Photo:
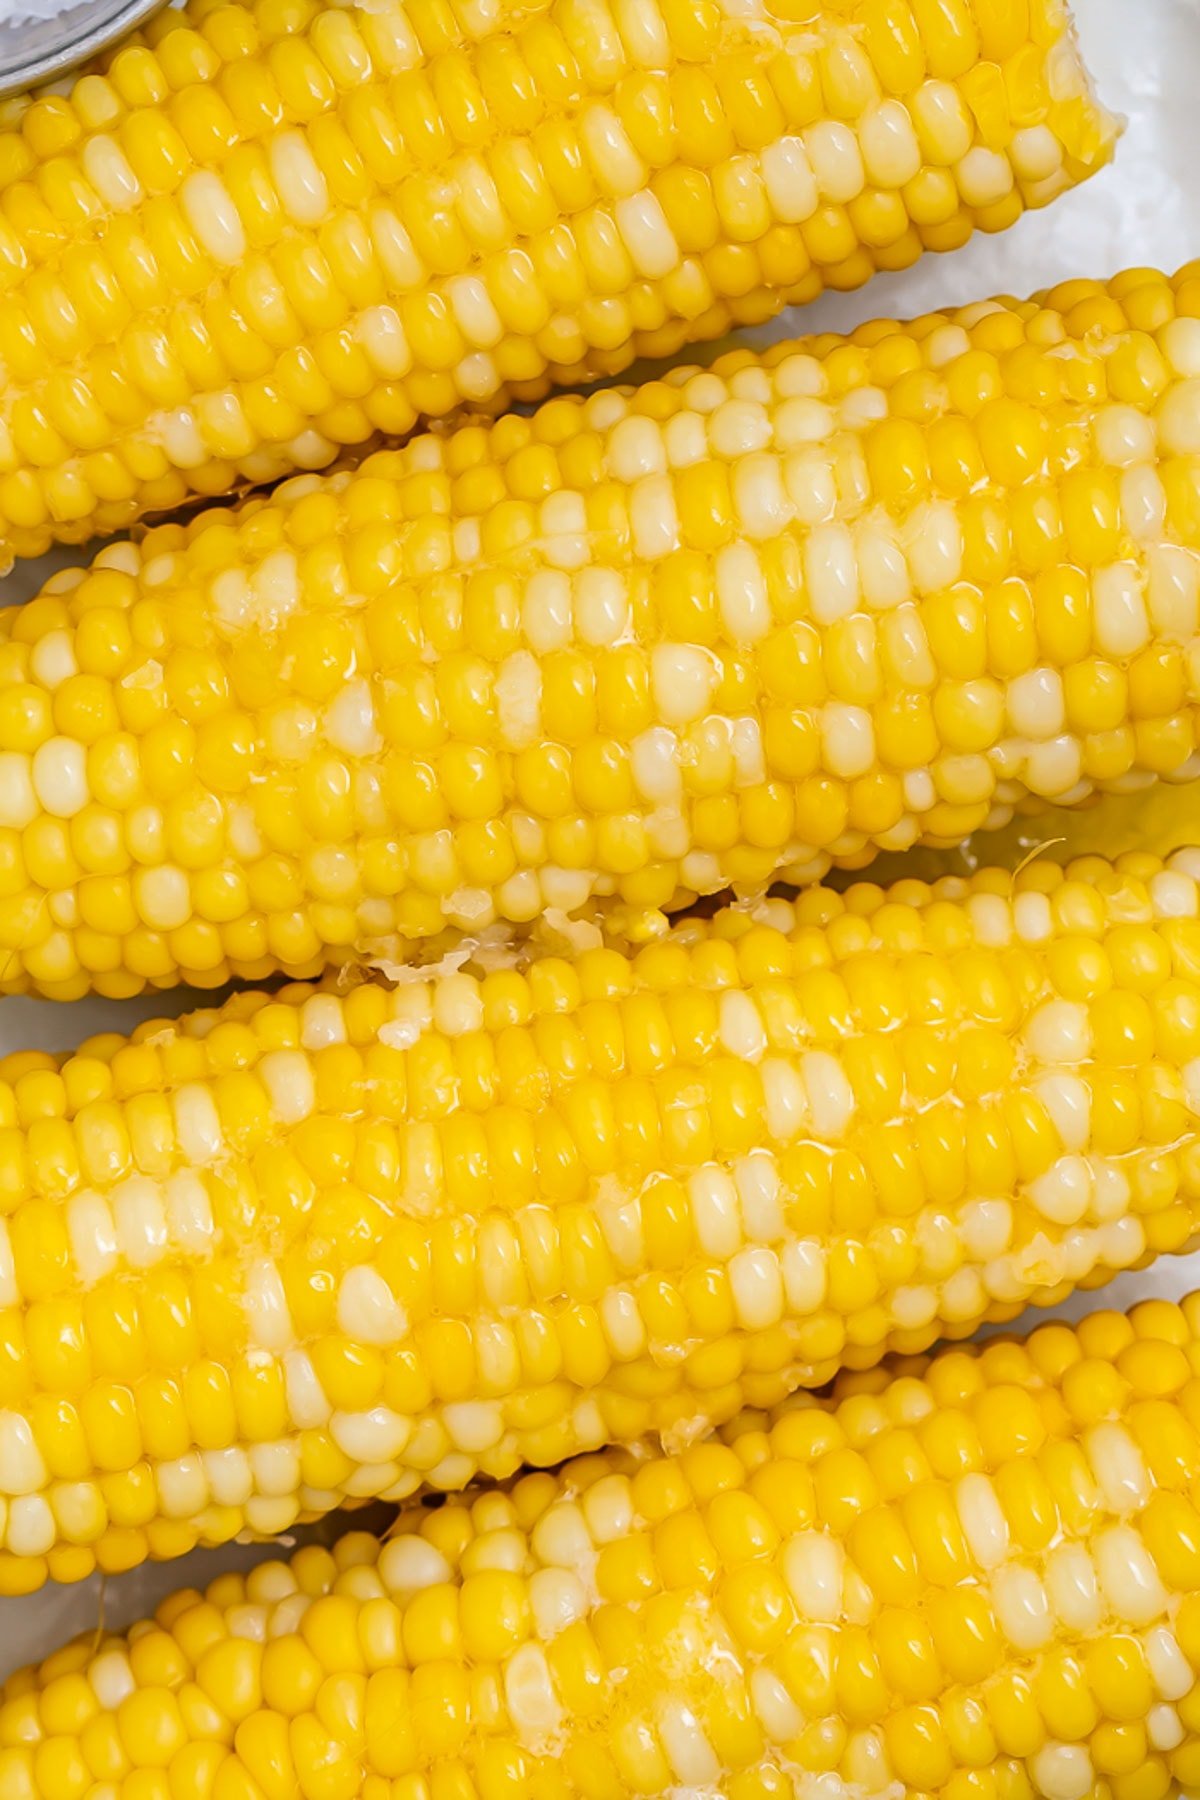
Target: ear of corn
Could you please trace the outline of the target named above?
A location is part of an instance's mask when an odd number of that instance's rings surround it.
[[[285,971],[302,977],[353,958],[400,961],[413,941],[607,903],[614,928],[656,929],[660,910],[729,884],[748,892],[920,841],[955,842],[1030,799],[1069,803],[1148,774],[1182,778],[1200,767],[1200,264],[1171,279],[1136,270],[1108,285],[1073,282],[1032,303],[1002,302],[723,359],[712,372],[677,371],[636,391],[553,400],[535,415],[423,438],[352,473],[298,478],[269,499],[156,530],[55,578],[32,604],[0,614],[0,985],[66,997]]]
[[[93,1792],[221,1800],[347,1800],[451,1794],[470,1800],[669,1800],[691,1792],[732,1800],[894,1800],[898,1794],[956,1800],[1141,1800],[1200,1789],[1200,1296],[1177,1307],[1161,1302],[958,1352],[735,1427],[726,1438],[662,1458],[607,1452],[435,1510],[407,1510],[384,1542],[363,1533],[176,1594],[125,1636],[92,1633],[6,1684],[0,1713],[0,1794],[7,1800]]]
[[[1106,163],[1117,128],[1088,94],[1063,0],[859,0],[831,5],[700,0],[539,0],[529,6],[391,0],[366,8],[193,1],[60,93],[19,106],[0,138],[0,557],[122,529],[143,513],[325,463],[376,433],[405,434],[419,418],[591,378],[841,287],[1008,224]]]
[[[28,1054],[0,1063],[0,1589],[18,1590],[252,1531],[272,1534],[348,1500],[448,1487],[653,1433],[686,1444],[714,1422],[895,1350],[915,1350],[1194,1242],[1200,1222],[1200,855],[1185,851],[1167,867],[1145,857],[981,874],[972,881],[823,892],[692,921],[630,958],[600,947],[408,978],[397,987],[241,993],[220,1010],[97,1040],[63,1062]]]

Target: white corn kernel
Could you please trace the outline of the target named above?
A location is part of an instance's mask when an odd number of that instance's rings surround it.
[[[537,1635],[544,1641],[549,1641],[587,1614],[589,1605],[587,1593],[579,1577],[570,1571],[558,1569],[538,1569],[529,1577],[529,1599]]]
[[[740,1160],[733,1169],[746,1235],[750,1241],[765,1243],[783,1239],[788,1231],[781,1199],[781,1182],[778,1167],[772,1155],[764,1150],[756,1150]]]
[[[702,647],[678,643],[663,643],[654,648],[651,660],[651,676],[656,708],[662,720],[669,725],[691,722],[706,711],[718,677],[711,654]]]
[[[1095,1539],[1094,1548],[1100,1583],[1117,1618],[1125,1625],[1148,1625],[1166,1610],[1168,1598],[1154,1563],[1140,1536],[1130,1526],[1118,1525],[1101,1532]]]
[[[748,1247],[734,1256],[727,1267],[735,1315],[740,1328],[748,1331],[765,1330],[777,1324],[783,1315],[784,1291],[779,1262],[773,1251],[764,1247]]]
[[[1033,1205],[1043,1217],[1058,1225],[1075,1224],[1088,1213],[1093,1193],[1091,1170],[1086,1158],[1076,1155],[1065,1155],[1058,1158],[1051,1168],[1031,1182],[1026,1190]]]
[[[900,188],[916,176],[921,166],[921,152],[908,110],[898,99],[880,101],[863,114],[858,126],[862,155],[867,177],[874,186],[885,189]]]
[[[1043,1003],[1032,1015],[1025,1026],[1024,1039],[1030,1054],[1040,1062],[1051,1066],[1061,1064],[1073,1065],[1085,1061],[1091,1054],[1091,1027],[1087,1009],[1082,1003],[1061,999],[1054,999]]]
[[[327,1424],[332,1410],[308,1353],[302,1350],[293,1350],[287,1353],[284,1362],[285,1387],[289,1416],[294,1427],[301,1430],[319,1428]]]
[[[442,1552],[424,1538],[413,1533],[390,1538],[381,1548],[378,1563],[379,1576],[388,1592],[402,1597],[449,1582],[453,1579],[453,1569]]]
[[[294,1340],[294,1329],[279,1268],[273,1259],[264,1257],[253,1260],[246,1271],[243,1304],[247,1317],[247,1329],[250,1342],[258,1348],[277,1352],[285,1350]]]
[[[280,1123],[287,1125],[299,1123],[312,1113],[317,1102],[311,1060],[302,1050],[279,1050],[268,1053],[258,1063],[258,1073],[266,1088],[273,1112]]]
[[[1082,1800],[1093,1791],[1096,1776],[1086,1747],[1050,1741],[1035,1752],[1030,1761],[1030,1771],[1039,1793],[1047,1800]]]
[[[335,1412],[329,1422],[329,1433],[340,1450],[353,1461],[366,1465],[387,1463],[400,1456],[408,1443],[412,1433],[411,1421],[383,1405],[364,1412]]]
[[[88,1665],[86,1677],[101,1707],[106,1711],[115,1712],[123,1700],[134,1691],[137,1685],[124,1646],[116,1646],[101,1651]]]
[[[9,1503],[5,1543],[10,1554],[20,1557],[39,1557],[52,1549],[58,1539],[58,1530],[53,1512],[42,1494],[34,1493],[15,1498]]]
[[[785,1685],[765,1664],[760,1664],[753,1669],[750,1679],[750,1688],[752,1704],[768,1738],[778,1744],[786,1743],[799,1735],[804,1723],[803,1716]]]
[[[826,1253],[822,1245],[814,1239],[792,1241],[783,1247],[780,1260],[789,1312],[798,1317],[804,1317],[818,1310],[824,1303],[827,1287]]]
[[[353,1341],[390,1347],[406,1336],[408,1324],[405,1312],[382,1276],[368,1264],[356,1264],[342,1278],[338,1293],[337,1312],[338,1328]]]
[[[992,1578],[992,1596],[1000,1629],[1014,1648],[1027,1653],[1042,1648],[1053,1636],[1054,1622],[1045,1588],[1034,1570],[1018,1563],[1009,1563],[996,1569]]]
[[[1119,659],[1132,657],[1144,649],[1149,641],[1150,629],[1141,575],[1136,566],[1128,563],[1117,563],[1095,571],[1093,575],[1093,604],[1095,637],[1098,649],[1106,656]]]
[[[772,211],[781,224],[800,224],[812,216],[820,203],[820,195],[810,159],[801,138],[797,136],[783,136],[765,147],[761,154],[760,164],[765,188]]]
[[[145,1177],[133,1176],[113,1188],[111,1199],[112,1212],[123,1258],[131,1268],[149,1268],[166,1254],[169,1242],[168,1226],[161,1193],[157,1183]]]
[[[854,1092],[840,1059],[825,1051],[808,1051],[802,1056],[801,1065],[804,1087],[807,1093],[812,1127],[817,1136],[827,1142],[838,1142],[844,1138],[855,1110]]]
[[[1012,167],[1006,155],[977,144],[958,163],[955,173],[959,189],[968,207],[979,209],[994,205],[1008,196],[1014,185]]]
[[[55,817],[72,818],[86,805],[90,796],[84,746],[62,736],[48,738],[34,753],[31,765],[31,781],[38,800],[45,811]]]
[[[1160,402],[1157,413],[1157,421],[1159,440],[1163,453],[1168,456],[1190,456],[1200,453],[1200,377],[1192,376],[1169,387]]]
[[[715,573],[716,587],[722,622],[730,641],[736,644],[750,644],[760,641],[770,630],[772,622],[766,579],[759,559],[749,544],[738,543],[721,550],[716,558]]]
[[[862,192],[866,179],[859,143],[853,131],[844,123],[833,119],[817,121],[802,133],[803,143],[822,199],[829,204],[844,205],[855,199]]]
[[[509,1658],[504,1671],[504,1690],[508,1711],[519,1741],[532,1747],[540,1747],[546,1734],[555,1732],[561,1724],[562,1708],[555,1692],[545,1653],[539,1644],[527,1641]]]
[[[742,1225],[736,1188],[729,1174],[715,1164],[705,1164],[690,1177],[689,1188],[693,1224],[700,1246],[706,1255],[726,1260],[740,1248],[743,1241]]]
[[[192,1164],[206,1165],[216,1161],[224,1148],[224,1141],[213,1095],[204,1084],[197,1082],[184,1084],[170,1097],[179,1149],[185,1159]]]
[[[728,989],[721,996],[719,1004],[719,1035],[722,1046],[730,1055],[744,1061],[758,1063],[767,1049],[767,1038],[760,1012],[750,995],[739,989]]]
[[[1083,1544],[1068,1541],[1052,1547],[1046,1560],[1045,1577],[1051,1608],[1056,1618],[1071,1632],[1082,1635],[1096,1630],[1101,1620],[1103,1608],[1094,1564]]]
[[[817,1531],[804,1531],[786,1540],[780,1553],[781,1573],[803,1620],[818,1623],[834,1623],[841,1617],[845,1553],[843,1545],[838,1539]]]
[[[118,1233],[108,1201],[95,1190],[84,1189],[71,1196],[65,1204],[65,1215],[73,1262],[79,1278],[85,1287],[91,1287],[116,1267],[120,1252]]]
[[[859,604],[859,584],[853,537],[848,527],[842,523],[818,524],[808,536],[803,549],[805,577],[813,619],[819,624],[828,625],[854,612]]]
[[[955,1501],[960,1523],[973,1556],[983,1569],[996,1570],[1009,1555],[1009,1534],[1007,1521],[990,1478],[980,1472],[963,1476],[955,1489]]]
[[[231,267],[243,262],[247,248],[244,228],[233,199],[218,175],[208,170],[196,170],[186,177],[179,190],[180,203],[188,223],[205,251],[219,264]]]
[[[767,1057],[760,1066],[763,1088],[766,1123],[772,1142],[789,1143],[810,1123],[811,1117],[808,1092],[804,1080],[791,1062],[781,1058]]]
[[[200,1256],[210,1253],[213,1247],[214,1224],[210,1197],[200,1176],[188,1169],[180,1169],[167,1180],[165,1192],[172,1243],[179,1249],[192,1256]],[[98,1280],[101,1270],[91,1278]],[[86,1229],[81,1222],[80,1235]],[[116,1248],[114,1232],[113,1253]]]
[[[721,1774],[721,1765],[703,1729],[700,1719],[684,1699],[667,1694],[659,1703],[658,1716],[659,1735],[669,1763],[678,1782],[684,1790],[714,1789]]]
[[[281,131],[268,144],[268,162],[284,209],[295,224],[315,226],[323,224],[330,215],[330,199],[327,184],[311,148],[300,129]]]
[[[1146,1506],[1150,1496],[1150,1480],[1141,1451],[1130,1432],[1120,1422],[1103,1422],[1090,1429],[1084,1441],[1090,1464],[1102,1491],[1109,1510],[1119,1515],[1127,1514]]]

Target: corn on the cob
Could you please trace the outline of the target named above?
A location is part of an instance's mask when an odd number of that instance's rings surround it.
[[[848,1383],[832,1400],[789,1407],[671,1457],[606,1453],[432,1510],[409,1509],[384,1541],[363,1533],[176,1594],[126,1636],[89,1634],[6,1684],[0,1714],[0,1800],[127,1794],[157,1800],[623,1800],[710,1796],[718,1800],[1162,1800],[1200,1787],[1200,1296],[1040,1329],[1028,1339],[945,1353],[879,1384]]]
[[[350,474],[300,477],[269,498],[104,550],[90,572],[66,571],[26,608],[0,613],[0,985],[61,995],[320,970],[353,957],[401,959],[409,941],[615,897],[628,925],[699,892],[813,878],[830,864],[1002,822],[1021,797],[1072,802],[1142,772],[1180,777],[1200,767],[1200,263],[1172,279],[1137,270],[1102,286],[1076,281],[1033,303],[1005,302],[724,359],[713,372],[677,371],[636,391],[553,400],[533,416],[427,436]]]
[[[893,1349],[915,1350],[1193,1242],[1200,1227],[1200,853],[1183,851],[1174,863],[1042,865],[934,888],[866,886],[687,921],[631,958],[604,947],[350,990],[239,994],[222,1009],[97,1040],[64,1062],[26,1054],[0,1066],[0,1592],[175,1553],[249,1529],[267,1534],[350,1499],[443,1487],[657,1432],[671,1442]]]
[[[242,6],[194,0],[61,93],[27,103],[0,139],[0,559],[122,528],[143,513],[332,461],[339,447],[409,430],[418,418],[619,369],[868,276],[1011,223],[1108,161],[1116,126],[1089,95],[1063,0],[759,0],[748,6],[716,0],[387,1],[361,9],[261,0]]]

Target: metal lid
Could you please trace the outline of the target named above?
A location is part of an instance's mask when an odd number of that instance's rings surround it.
[[[163,0],[81,0],[51,19],[16,22],[0,21],[0,95],[12,95],[51,81],[98,54],[155,12]]]

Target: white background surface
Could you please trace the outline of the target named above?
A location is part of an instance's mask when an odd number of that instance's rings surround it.
[[[837,329],[883,314],[910,315],[1003,292],[1024,294],[1069,276],[1110,274],[1135,263],[1172,269],[1200,256],[1200,0],[1075,0],[1082,47],[1104,101],[1126,117],[1127,129],[1113,166],[1081,189],[996,239],[978,238],[952,257],[929,257],[904,276],[881,279],[853,297],[832,296],[757,333],[760,339],[811,329]],[[127,1623],[181,1584],[203,1584],[220,1570],[275,1554],[270,1547],[230,1546],[107,1581],[103,1594],[97,1579],[65,1589],[49,1586],[33,1597],[0,1601],[0,1676],[99,1622]],[[96,1029],[128,1028],[136,1019],[184,1009],[186,996],[174,995],[127,1003],[83,1002],[69,1006],[11,998],[0,999],[0,1052],[36,1046],[65,1049]],[[1176,1297],[1200,1284],[1199,1254],[1121,1278],[1104,1292],[1120,1305],[1155,1293]],[[22,599],[36,584],[28,565],[0,585],[4,600]],[[1095,1296],[1082,1296],[1062,1311],[1075,1313],[1101,1303]]]

